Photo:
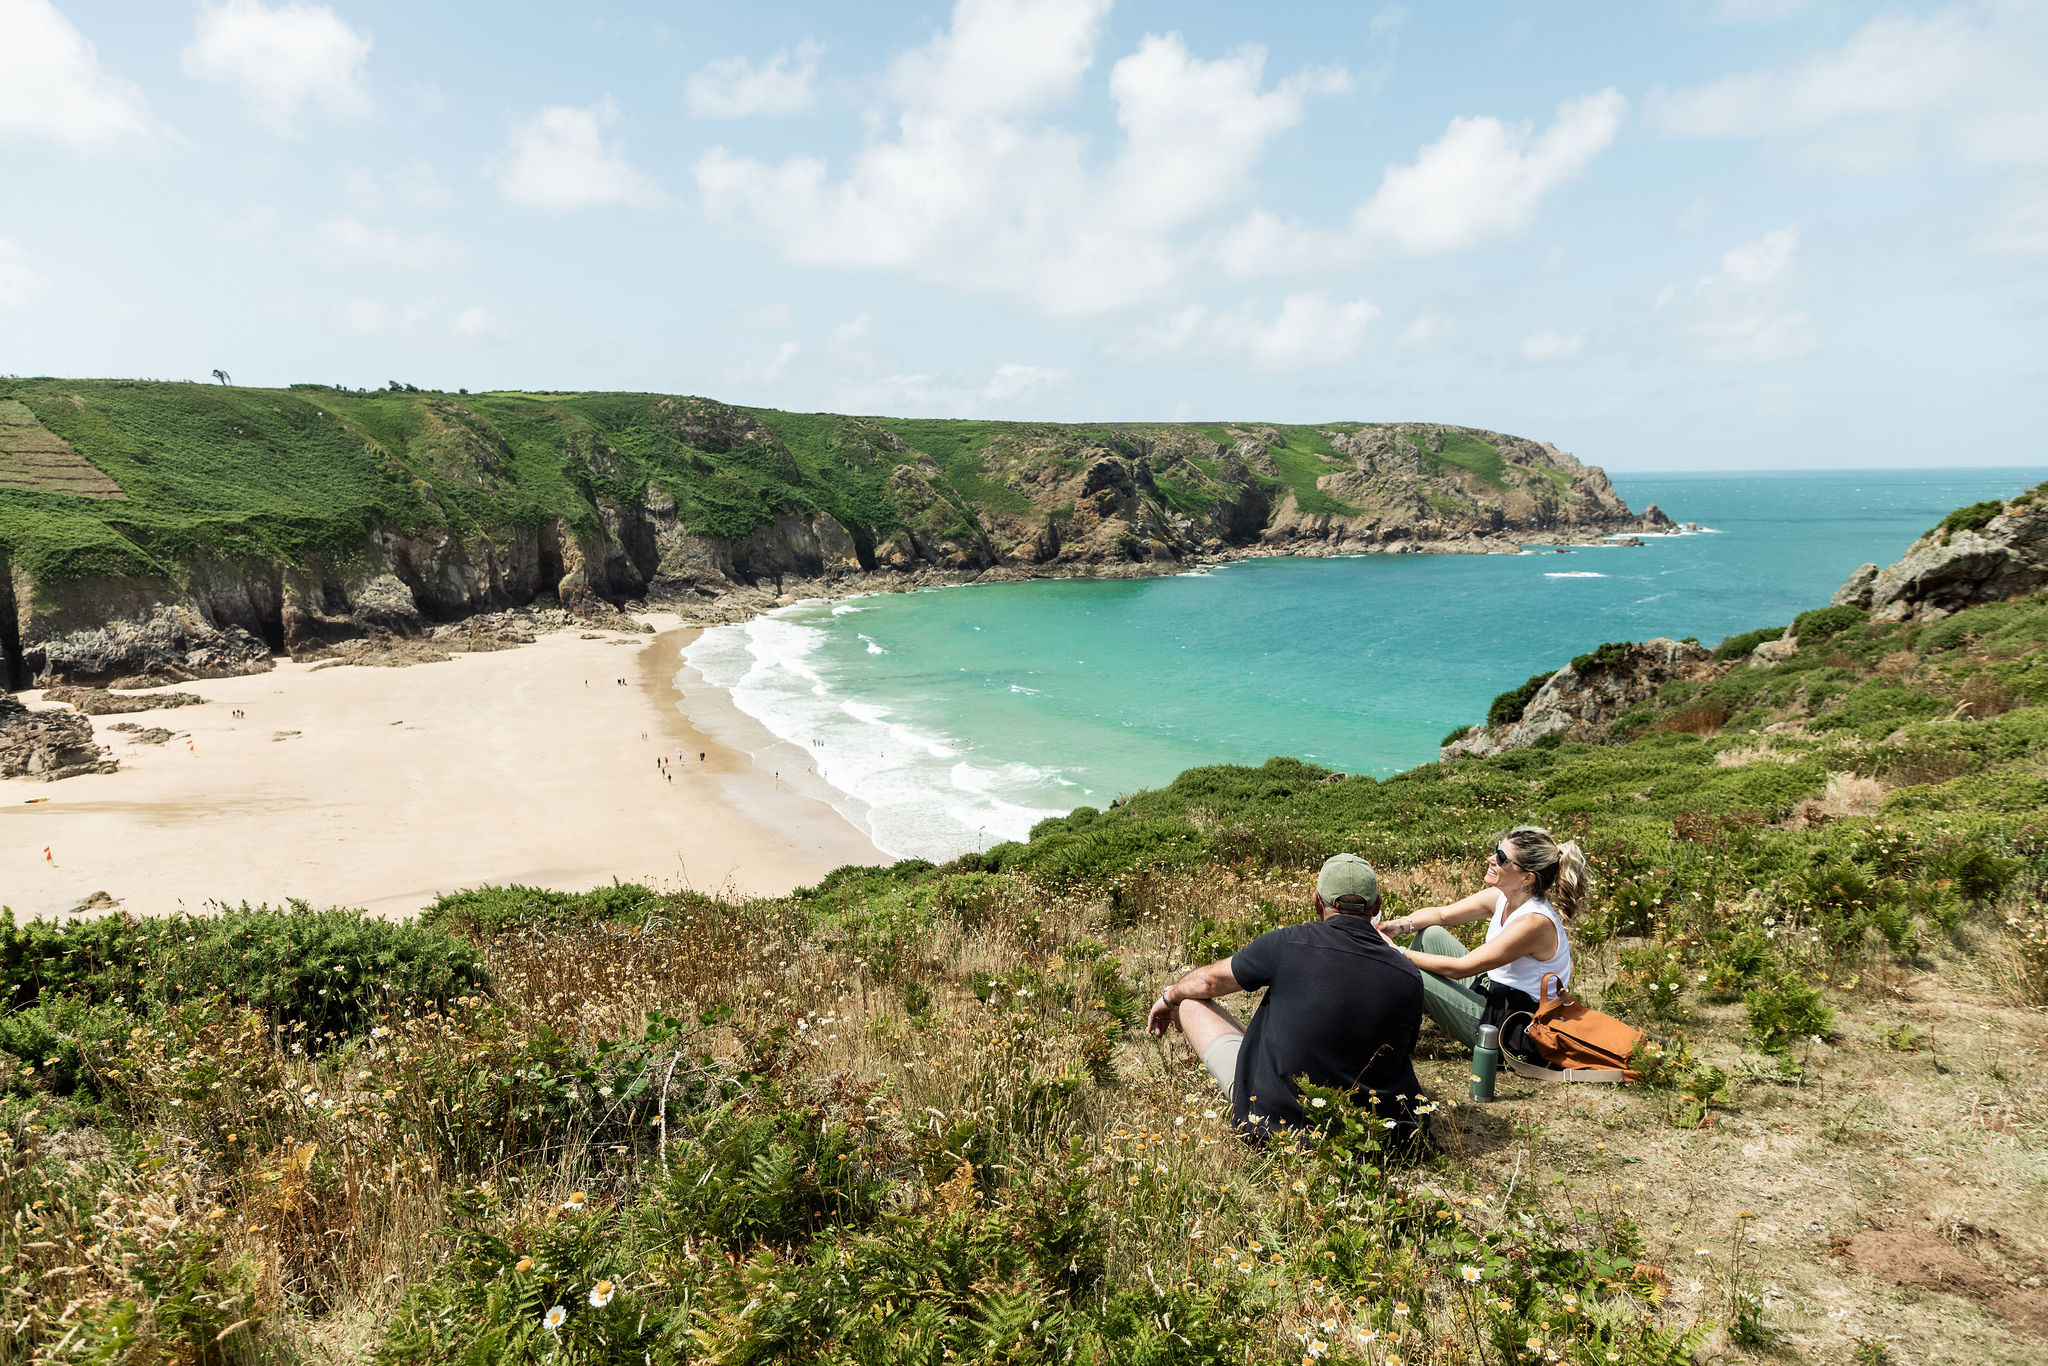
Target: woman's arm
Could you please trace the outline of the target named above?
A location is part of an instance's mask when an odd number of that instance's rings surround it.
[[[1498,936],[1462,957],[1454,957],[1402,950],[1419,968],[1446,978],[1461,979],[1474,976],[1531,954],[1547,958],[1555,954],[1555,928],[1545,916],[1532,914],[1515,920]]]
[[[1382,922],[1382,929],[1391,934],[1409,935],[1428,927],[1456,925],[1491,916],[1499,905],[1500,893],[1493,888],[1485,888],[1446,906],[1424,908],[1389,922]]]

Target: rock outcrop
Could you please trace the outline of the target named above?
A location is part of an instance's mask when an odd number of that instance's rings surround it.
[[[89,773],[114,772],[117,763],[103,755],[94,740],[92,724],[83,714],[67,711],[32,711],[5,694],[0,694],[0,778],[20,777],[48,781]]]
[[[2024,493],[1975,525],[1939,527],[1918,539],[1897,562],[1881,570],[1871,563],[1860,567],[1833,595],[1833,603],[1868,609],[1878,621],[1931,621],[1968,607],[2024,596],[2048,587],[2048,500]]]
[[[1654,699],[1662,685],[1675,679],[1705,677],[1720,671],[1710,650],[1693,643],[1658,638],[1651,641],[1604,647],[1557,671],[1531,698],[1518,722],[1499,727],[1478,726],[1440,749],[1440,760],[1447,761],[1465,757],[1481,757],[1530,746],[1555,736],[1557,742],[1593,742],[1607,740],[1609,724],[1626,712]]]

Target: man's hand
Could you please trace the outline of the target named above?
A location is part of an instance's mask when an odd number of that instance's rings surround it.
[[[1176,1006],[1169,1005],[1162,990],[1161,995],[1155,999],[1147,1018],[1147,1030],[1155,1037],[1162,1037],[1171,1028],[1179,1029],[1178,1010]]]

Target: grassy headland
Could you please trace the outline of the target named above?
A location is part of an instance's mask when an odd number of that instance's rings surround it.
[[[1835,607],[1801,617],[1787,658],[1683,684],[1614,722],[1607,743],[1542,746],[1371,780],[1296,763],[1207,768],[950,865],[847,869],[787,898],[734,903],[618,885],[582,896],[495,887],[448,897],[405,926],[307,910],[9,927],[0,938],[0,1145],[0,1360],[493,1362],[1686,1362],[1701,1350],[1736,1359],[2037,1361],[2044,1306],[2042,1010],[2047,1004],[2048,593],[1913,626]],[[1428,1035],[1421,1069],[1436,1111],[1437,1154],[1399,1163],[1335,1100],[1330,1133],[1265,1151],[1239,1144],[1198,1067],[1136,1033],[1160,980],[1302,914],[1312,869],[1339,848],[1372,856],[1397,910],[1468,891],[1496,831],[1531,818],[1584,840],[1599,883],[1576,932],[1582,994],[1652,1030],[1646,1086],[1590,1095],[1505,1082],[1506,1105],[1466,1105],[1463,1052]]]
[[[570,606],[719,593],[759,582],[880,573],[1109,572],[1251,549],[1497,548],[1516,535],[1592,537],[1642,527],[1599,470],[1529,439],[1435,424],[1057,424],[893,419],[747,409],[691,397],[619,393],[435,393],[398,386],[372,393],[301,384],[284,390],[109,380],[0,379],[0,646],[9,677],[181,676],[261,666],[260,645],[283,649],[440,622],[554,595]],[[111,625],[139,629],[164,611],[183,615],[162,639],[133,640],[114,656],[75,641]],[[189,652],[236,628],[248,637],[197,661]]]

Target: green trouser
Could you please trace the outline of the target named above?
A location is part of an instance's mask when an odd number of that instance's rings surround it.
[[[1448,1035],[1469,1047],[1475,1044],[1481,1017],[1486,1005],[1486,997],[1467,984],[1424,971],[1422,975],[1425,1013]],[[1429,926],[1412,939],[1409,946],[1420,952],[1451,958],[1463,958],[1468,951],[1450,932],[1440,926]]]

